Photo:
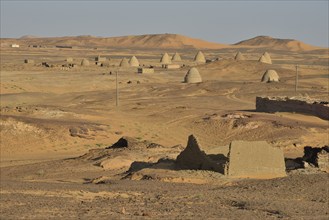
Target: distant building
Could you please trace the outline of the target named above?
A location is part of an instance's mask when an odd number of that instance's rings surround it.
[[[261,78],[261,82],[267,82],[265,83],[272,82],[279,82],[279,76],[275,70],[267,70],[263,75],[262,80]]]
[[[176,52],[172,57],[172,61],[182,61],[181,56],[180,57],[179,53]]]
[[[134,56],[133,55],[129,61],[130,66],[134,67],[138,67],[139,66],[139,62],[137,58]]]
[[[130,67],[129,61],[125,58],[123,58],[120,63],[119,66],[122,67]]]
[[[96,58],[95,56],[95,61],[100,62],[105,62],[106,61],[106,57],[97,56]]]
[[[163,55],[160,60],[160,63],[165,64],[171,64],[171,60],[168,54],[167,53],[163,54]]]
[[[245,58],[243,54],[239,51],[238,50],[237,54],[236,54],[234,59],[239,61],[240,60],[245,60]]]
[[[154,73],[154,68],[138,68],[138,71],[136,71],[140,74],[149,73]]]
[[[200,51],[199,50],[194,59],[194,62],[202,64],[200,63],[206,63],[206,60],[204,54]]]
[[[17,44],[11,44],[11,47],[14,48],[18,48],[21,47]]]
[[[81,62],[81,66],[89,66],[90,63],[89,62],[87,59],[83,59]]]
[[[182,67],[178,64],[164,64],[163,63],[162,68],[169,69],[178,69]]]
[[[259,62],[270,64],[272,64],[272,61],[270,56],[269,53],[266,52],[260,57]]]
[[[184,78],[184,82],[187,83],[198,83],[202,82],[202,79],[200,74],[198,70],[194,67],[192,67],[187,73]]]

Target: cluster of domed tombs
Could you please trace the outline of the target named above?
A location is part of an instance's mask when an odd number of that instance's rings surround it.
[[[128,59],[124,57],[120,62],[119,66],[122,67],[138,67],[141,65],[136,57],[137,56],[132,56],[128,61]],[[177,52],[170,58],[171,57],[167,54],[169,53],[165,53],[162,57],[161,56],[160,63],[164,65],[171,64],[172,64],[172,61],[182,61],[181,56]],[[98,56],[98,57],[95,58],[96,64],[106,62],[106,59],[107,58]],[[90,64],[90,63],[87,59],[83,59],[81,62],[81,66],[89,66]],[[70,60],[71,62],[73,61],[71,60]],[[67,61],[69,62],[68,59]]]
[[[202,82],[202,78],[200,74],[200,73],[196,67],[191,67],[187,73],[184,78],[184,82],[187,83],[198,83]],[[277,82],[279,81],[279,77],[276,71],[271,69],[268,69],[263,75],[261,81],[264,82]],[[164,53],[160,60],[160,63],[164,65],[168,65],[172,63],[172,61],[182,61],[180,54],[176,52],[171,58],[168,54],[169,53]],[[125,58],[122,59],[120,63],[120,67],[138,67],[139,63],[138,59],[134,56],[133,55],[129,61]],[[206,60],[204,54],[200,51],[195,55],[194,60],[197,63],[206,63]],[[269,54],[266,52],[260,57],[259,62],[265,63],[272,64],[271,58]],[[235,60],[245,60],[245,58],[243,54],[239,51],[235,56]],[[142,68],[137,71],[140,73],[150,73],[154,72],[153,68],[152,71],[148,71],[148,69],[142,69]]]
[[[168,53],[164,53],[161,58],[160,61],[161,64],[171,64],[173,60],[174,61],[182,61],[182,60],[179,54],[176,52],[172,57],[171,59]],[[198,51],[193,60],[196,63],[202,64],[203,63],[211,62],[213,60],[207,60],[205,57],[205,56],[202,51]],[[272,64],[272,60],[268,52],[264,52],[258,60],[258,61],[263,63]],[[238,61],[241,60],[246,60],[246,59],[243,54],[239,51],[238,51],[234,58],[234,59]]]
[[[200,74],[196,67],[192,67],[187,73],[184,78],[184,82],[187,83],[198,83],[202,82],[202,79]],[[264,73],[262,77],[261,82],[278,82],[279,80],[279,76],[275,70],[269,69]],[[260,57],[259,62],[267,63],[268,64],[272,64],[271,58],[269,54],[269,53],[266,52]],[[206,62],[205,58],[202,52],[200,50],[195,57],[194,61],[205,62]],[[237,60],[245,60],[245,58],[243,54],[239,51],[236,55],[234,59]]]
[[[171,58],[168,53],[164,53],[161,58],[160,61],[163,67],[168,69],[173,68],[180,68],[181,66],[177,64],[172,64],[172,62],[178,62],[182,61],[180,54],[176,52]],[[198,83],[202,82],[202,78],[199,71],[195,67],[191,67],[187,73],[184,78],[184,83]],[[263,75],[261,82],[279,82],[279,76],[275,70],[269,69]],[[125,58],[122,59],[119,66],[124,68],[133,67],[140,67],[140,64],[136,56],[132,56],[129,60]],[[208,62],[205,57],[202,51],[198,51],[194,58],[194,63],[198,64],[202,64]],[[271,58],[269,53],[265,52],[259,59],[258,61],[263,63],[272,64]],[[95,59],[95,64],[103,66],[109,61],[105,57],[97,56]],[[155,69],[151,68],[139,68],[137,73],[153,73]],[[237,62],[238,61],[246,60],[245,56],[239,51],[238,51],[234,58]],[[81,62],[81,66],[89,66],[90,64],[89,59],[83,59]],[[67,58],[66,61],[72,63],[74,58]],[[31,60],[25,60],[25,63],[35,63],[33,62],[28,62]]]
[[[202,82],[202,79],[200,74],[196,67],[192,67],[187,73],[184,78],[184,82],[187,83],[198,83]],[[278,82],[279,80],[279,76],[275,70],[269,69],[270,70],[266,70],[266,71],[263,75],[261,81],[262,82],[268,83],[269,82]]]
[[[173,62],[178,62],[182,61],[180,54],[176,52],[176,54],[175,52],[171,58],[168,53],[164,53],[160,59],[160,64],[162,64],[162,68],[163,67],[169,68],[172,67],[167,65],[172,65]],[[129,61],[125,58],[122,59],[119,65],[121,67],[137,67],[141,66],[136,56],[132,56]],[[202,51],[198,51],[196,55],[194,57],[193,62],[197,64],[201,64],[213,61],[211,60],[206,60],[205,56]],[[258,61],[263,63],[272,64],[272,61],[270,56],[269,53],[265,52],[259,59]],[[245,56],[239,51],[235,56],[234,59],[238,61],[242,60],[246,60]],[[95,58],[96,64],[101,64],[105,62],[106,62],[106,58],[99,56]],[[81,66],[87,66],[90,64],[88,60],[84,58],[81,62]]]
[[[135,57],[137,56],[132,56],[129,60],[125,58],[122,59],[119,65],[121,67],[139,67],[140,65],[140,64],[137,58]],[[89,66],[90,64],[89,60],[87,59],[83,59],[81,62],[81,66]],[[103,62],[106,61],[102,59],[107,59],[99,56],[98,55],[98,60],[96,62],[97,65],[97,62]]]
[[[179,62],[183,60],[178,52],[174,53],[172,57],[169,56],[168,53],[164,53],[161,58],[160,60],[160,64],[162,64],[162,67],[168,67],[165,65],[172,65],[173,62]],[[132,56],[129,61],[125,58],[122,59],[119,65],[121,67],[137,67],[141,66],[136,56]],[[194,57],[193,62],[196,64],[201,64],[214,61],[214,60],[207,60],[204,55],[202,51],[198,51],[196,55]],[[108,66],[109,61],[110,60],[105,57],[101,57],[99,54],[95,59],[95,64],[101,66]],[[271,58],[269,54],[266,52],[259,58],[259,60],[257,61],[265,63],[272,64]],[[246,60],[243,54],[239,51],[235,56],[234,59],[238,61],[241,60]],[[88,66],[90,65],[90,61],[88,59],[84,58],[81,62],[81,66]],[[69,57],[64,60],[69,63],[73,63],[73,58]],[[23,63],[34,63],[34,61],[29,59],[25,59]],[[215,59],[215,60],[219,60],[219,58]],[[181,66],[179,65],[175,65],[179,67]]]
[[[272,60],[268,52],[264,52],[258,60],[258,61],[263,63],[272,64]],[[234,58],[234,59],[238,61],[242,60],[246,60],[245,56],[239,51],[238,51]]]

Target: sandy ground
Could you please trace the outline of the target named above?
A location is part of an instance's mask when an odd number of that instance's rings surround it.
[[[264,140],[283,150],[286,157],[302,156],[304,146],[321,147],[328,144],[328,122],[314,116],[289,113],[278,113],[272,114],[255,112],[255,96],[304,96],[328,101],[328,56],[324,53],[271,51],[273,65],[256,62],[263,51],[249,49],[243,53],[250,60],[237,62],[232,59],[236,51],[228,49],[203,51],[209,58],[222,57],[222,60],[197,66],[203,78],[202,84],[183,84],[183,78],[190,67],[175,70],[155,69],[155,74],[136,74],[135,68],[121,69],[116,66],[100,67],[94,65],[66,70],[23,64],[24,58],[33,58],[36,62],[63,63],[66,57],[73,57],[78,64],[84,56],[91,59],[99,54],[111,57],[110,65],[118,65],[121,58],[136,55],[142,64],[158,66],[162,51],[152,50],[118,50],[100,51],[76,49],[51,49],[47,48],[17,49],[1,49],[1,164],[1,179],[0,214],[2,219],[87,218],[93,217],[101,219],[110,217],[114,219],[161,218],[196,219],[202,217],[212,219],[260,219],[273,218],[328,219],[328,175],[324,173],[290,173],[288,177],[270,180],[232,180],[211,171],[174,171],[167,167],[143,170],[142,176],[150,178],[139,178],[137,174],[128,177],[126,172],[133,161],[153,163],[162,158],[174,159],[186,145],[188,135],[193,134],[197,136],[203,149],[210,152],[228,144],[233,140]],[[108,156],[116,160],[116,168],[103,169],[91,159],[78,157],[93,149],[102,149],[113,144],[122,136],[129,136],[141,140],[147,140],[163,146],[156,149],[136,149],[111,152]],[[281,83],[264,84],[259,81],[266,69],[276,69],[281,78]],[[180,51],[186,65],[194,65],[191,61],[196,51]],[[294,92],[295,63],[299,64],[300,73],[299,90]],[[119,107],[115,105],[115,71],[119,75]],[[92,180],[101,177],[106,178],[105,184],[94,184]],[[233,118],[236,114],[244,117]]]

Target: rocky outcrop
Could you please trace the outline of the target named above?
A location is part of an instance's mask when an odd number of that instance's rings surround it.
[[[312,172],[321,172],[323,171],[329,173],[329,148],[328,146],[320,147],[315,147],[307,146],[305,147],[304,148],[304,153],[303,157],[293,158],[295,159],[289,158],[285,158],[286,166],[287,170],[291,171],[294,170],[305,169]]]
[[[307,147],[304,148],[304,152],[303,161],[307,162],[311,164],[316,167],[317,167],[321,170],[325,171],[329,171],[329,147],[327,146],[325,146],[321,148],[307,146]]]

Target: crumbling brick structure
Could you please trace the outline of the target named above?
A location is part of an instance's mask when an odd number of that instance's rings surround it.
[[[310,99],[293,97],[256,97],[256,111],[263,112],[268,112],[272,113],[277,112],[293,112],[305,114],[313,115],[325,120],[329,120],[329,102],[323,101],[318,101]]]

